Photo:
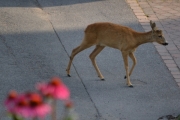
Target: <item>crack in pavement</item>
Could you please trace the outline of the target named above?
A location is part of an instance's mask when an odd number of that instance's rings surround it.
[[[77,70],[74,64],[72,63],[73,68],[74,66],[75,71],[77,74],[86,92],[90,99],[90,100],[92,103],[97,113],[96,117],[97,119],[98,120],[102,117],[96,105],[95,104],[95,103],[91,97],[89,92],[88,91],[86,86],[84,82],[83,81],[83,80]],[[67,51],[64,44],[62,42],[60,37],[54,27],[53,24],[49,18],[48,17],[48,22],[49,22],[52,28],[58,39],[64,50],[69,58],[70,58],[70,56]],[[43,10],[43,5],[42,7],[38,0],[36,0],[36,4],[35,5],[43,11],[41,12],[44,12],[45,14],[49,14],[47,13]]]

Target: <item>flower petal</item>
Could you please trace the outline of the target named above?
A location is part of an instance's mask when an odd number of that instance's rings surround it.
[[[62,85],[58,87],[55,89],[54,97],[58,99],[67,100],[70,98],[70,92],[68,88],[64,85]]]

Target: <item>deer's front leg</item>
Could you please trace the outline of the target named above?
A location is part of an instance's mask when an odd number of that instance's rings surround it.
[[[133,86],[130,81],[129,72],[128,59],[128,57],[129,53],[127,52],[122,52],[123,60],[124,60],[124,64],[126,72],[127,85],[130,87],[134,87]]]
[[[130,69],[129,76],[131,75],[134,68],[137,62],[136,58],[135,57],[133,52],[131,52],[130,51],[129,56],[132,60],[133,62],[132,68]],[[126,76],[123,78],[126,79]]]

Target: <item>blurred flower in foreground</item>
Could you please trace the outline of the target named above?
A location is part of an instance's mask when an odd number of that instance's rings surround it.
[[[65,107],[69,109],[73,108],[74,105],[72,101],[68,101],[65,103]]]
[[[20,116],[24,118],[43,118],[45,117],[47,113],[49,113],[51,109],[49,105],[44,103],[40,95],[36,93],[27,93],[18,95],[14,92],[10,92],[8,97],[6,101],[5,102],[5,106],[8,112],[12,114],[13,115]]]
[[[6,100],[5,99],[5,103],[4,103],[6,108],[9,113],[13,113],[14,112],[13,109],[17,100],[17,97],[18,95],[16,91],[12,90],[13,91],[10,91]]]
[[[54,79],[53,77],[49,83],[39,83],[37,84],[37,88],[44,96],[49,97],[56,99],[65,100],[69,100],[70,98],[70,92],[66,85],[64,84],[60,78],[56,77],[54,77]]]
[[[78,116],[74,110],[73,107],[74,109],[74,105],[72,101],[66,101],[65,106],[65,110],[64,114],[65,112],[63,120],[78,120]]]
[[[74,107],[73,103],[70,99],[70,92],[67,86],[63,83],[61,79],[57,77],[53,77],[48,83],[40,83],[36,84],[36,88],[41,92],[41,95],[35,92],[28,92],[19,94],[15,91],[10,91],[4,103],[6,109],[11,116],[12,120],[21,120],[28,119],[36,120],[43,119],[45,118],[47,114],[51,112],[51,120],[58,120],[58,118],[56,117],[60,116],[60,118],[64,118],[61,120],[77,120],[77,114],[75,114],[73,107]],[[57,109],[58,105],[57,104],[58,100],[59,100],[63,101],[65,109],[63,114],[57,114]],[[45,98],[51,98],[49,102],[47,102]],[[46,101],[47,103],[47,104],[45,103]]]
[[[39,94],[35,93],[30,93],[26,95],[26,99],[27,99],[29,103],[28,103],[29,105],[27,111],[25,111],[28,119],[28,117],[33,118],[37,117],[41,118],[44,118],[48,112],[49,113],[51,111],[51,107],[47,104],[44,103],[41,96]]]

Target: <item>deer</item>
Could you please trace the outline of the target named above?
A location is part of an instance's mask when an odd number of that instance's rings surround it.
[[[84,38],[80,45],[74,49],[72,51],[68,65],[66,70],[69,77],[71,77],[70,72],[71,65],[74,57],[80,52],[92,46],[96,45],[95,48],[89,56],[90,59],[97,73],[101,80],[104,80],[104,77],[97,66],[95,58],[106,46],[120,50],[123,58],[125,70],[126,74],[124,78],[126,79],[127,85],[127,86],[132,87],[134,87],[133,86],[130,80],[130,75],[132,74],[133,70],[137,63],[136,56],[135,58],[134,51],[135,53],[137,47],[143,44],[148,43],[157,42],[157,43],[165,46],[169,44],[168,43],[163,35],[163,34],[162,30],[158,29],[156,26],[155,22],[150,21],[150,25],[152,29],[151,31],[145,32],[138,32],[128,27],[113,23],[107,22],[100,22],[91,24],[87,26],[84,32],[85,33]],[[129,72],[128,57],[130,57],[133,63],[131,68]]]

